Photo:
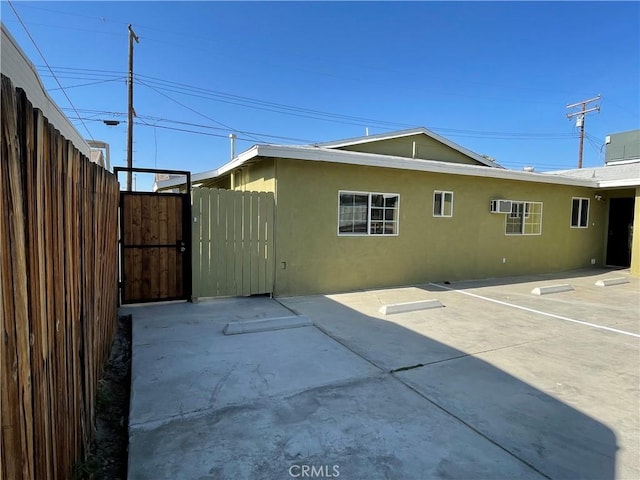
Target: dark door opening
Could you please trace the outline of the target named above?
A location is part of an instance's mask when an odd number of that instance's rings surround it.
[[[609,206],[609,218],[607,248],[606,264],[612,266],[629,267],[631,259],[631,238],[633,225],[634,207],[634,198],[611,198]]]

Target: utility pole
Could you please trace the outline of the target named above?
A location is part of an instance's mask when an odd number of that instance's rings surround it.
[[[583,147],[586,113],[601,110],[599,105],[588,109],[586,108],[587,104],[600,100],[601,96],[597,95],[596,97],[578,102],[573,104],[567,105],[566,108],[573,108],[581,105],[581,110],[571,113],[566,114],[567,118],[570,119],[576,116],[576,126],[580,128],[579,156],[578,157],[578,168],[581,169],[583,164]]]
[[[127,168],[132,168],[133,166],[132,150],[133,136],[133,118],[134,114],[133,101],[133,41],[139,44],[139,40],[132,28],[131,24],[128,25],[129,35],[129,49],[128,62],[129,66],[128,71],[128,117],[127,140]],[[127,191],[132,191],[132,171],[127,171]]]

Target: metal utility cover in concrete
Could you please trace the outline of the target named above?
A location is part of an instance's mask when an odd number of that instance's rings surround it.
[[[438,299],[434,299],[430,300],[426,300],[409,302],[391,304],[382,306],[379,310],[382,314],[386,315],[416,311],[444,307],[444,306]]]
[[[314,325],[309,318],[305,316],[289,316],[283,317],[234,322],[230,322],[225,325],[223,332],[226,335],[232,335],[236,334],[260,332],[293,328],[308,326]]]
[[[569,284],[560,284],[558,285],[553,285],[538,287],[535,288],[530,292],[535,295],[542,295],[565,292],[572,291],[575,289]]]
[[[598,286],[602,287],[611,286],[629,283],[629,279],[625,277],[616,277],[614,278],[602,279],[595,282],[595,285]]]

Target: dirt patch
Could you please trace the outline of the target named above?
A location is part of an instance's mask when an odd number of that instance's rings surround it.
[[[74,473],[74,480],[125,480],[127,476],[128,446],[128,426],[131,368],[131,316],[121,316],[118,320],[118,327],[107,364],[99,381],[96,402],[96,419],[97,427],[96,436],[86,460],[77,464]]]

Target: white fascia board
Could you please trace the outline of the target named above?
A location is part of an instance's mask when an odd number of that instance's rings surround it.
[[[636,158],[624,160],[615,161],[617,160],[615,160],[607,162],[606,165],[608,167],[612,167],[612,166],[628,164],[636,163],[640,162],[640,157]]]
[[[14,87],[23,89],[33,108],[39,109],[51,125],[60,132],[63,137],[68,140],[84,155],[90,159],[91,151],[88,143],[48,94],[43,85],[36,69],[2,23],[1,27],[0,52],[0,72],[12,80]]]
[[[257,156],[257,146],[254,146],[243,152],[233,159],[220,167],[219,168],[197,173],[191,175],[191,179],[192,185],[197,182],[218,177],[232,170],[241,166],[249,160]],[[183,185],[185,185],[186,180],[182,178],[173,178],[157,182],[157,188],[162,189],[171,188]]]
[[[613,180],[604,180],[597,183],[598,188],[604,188],[627,187],[636,187],[640,186],[640,178],[629,178],[631,179]]]
[[[155,190],[161,190],[181,186],[186,184],[186,178],[183,176],[176,178],[172,178],[165,180],[154,182]],[[211,170],[194,174],[191,175],[191,181],[192,185],[197,182],[211,178],[217,177],[217,169]]]
[[[254,145],[249,149],[241,153],[230,161],[223,165],[217,169],[217,176],[222,175],[241,166],[249,160],[257,156],[258,156],[258,145]],[[207,178],[213,178],[212,176]]]
[[[192,182],[214,178],[240,167],[249,161],[257,157],[313,161],[398,169],[436,173],[504,179],[529,182],[597,188],[598,184],[595,180],[565,176],[512,170],[482,166],[458,164],[433,160],[411,159],[406,158],[313,147],[268,145],[254,145],[252,148],[242,153],[229,162],[216,169],[192,175]],[[174,179],[158,182],[158,188],[166,188],[184,184],[184,181]]]
[[[438,141],[463,154],[476,160],[485,165],[493,167],[503,169],[503,167],[496,162],[485,158],[449,140],[448,139],[428,130],[424,129],[425,131],[424,133]]]
[[[433,160],[411,159],[406,158],[347,151],[308,147],[279,146],[269,145],[255,145],[256,156],[305,160],[389,168],[437,173],[506,179],[530,182],[591,187],[597,187],[597,182],[591,179],[584,179],[565,176],[519,171],[481,166],[458,164]]]

